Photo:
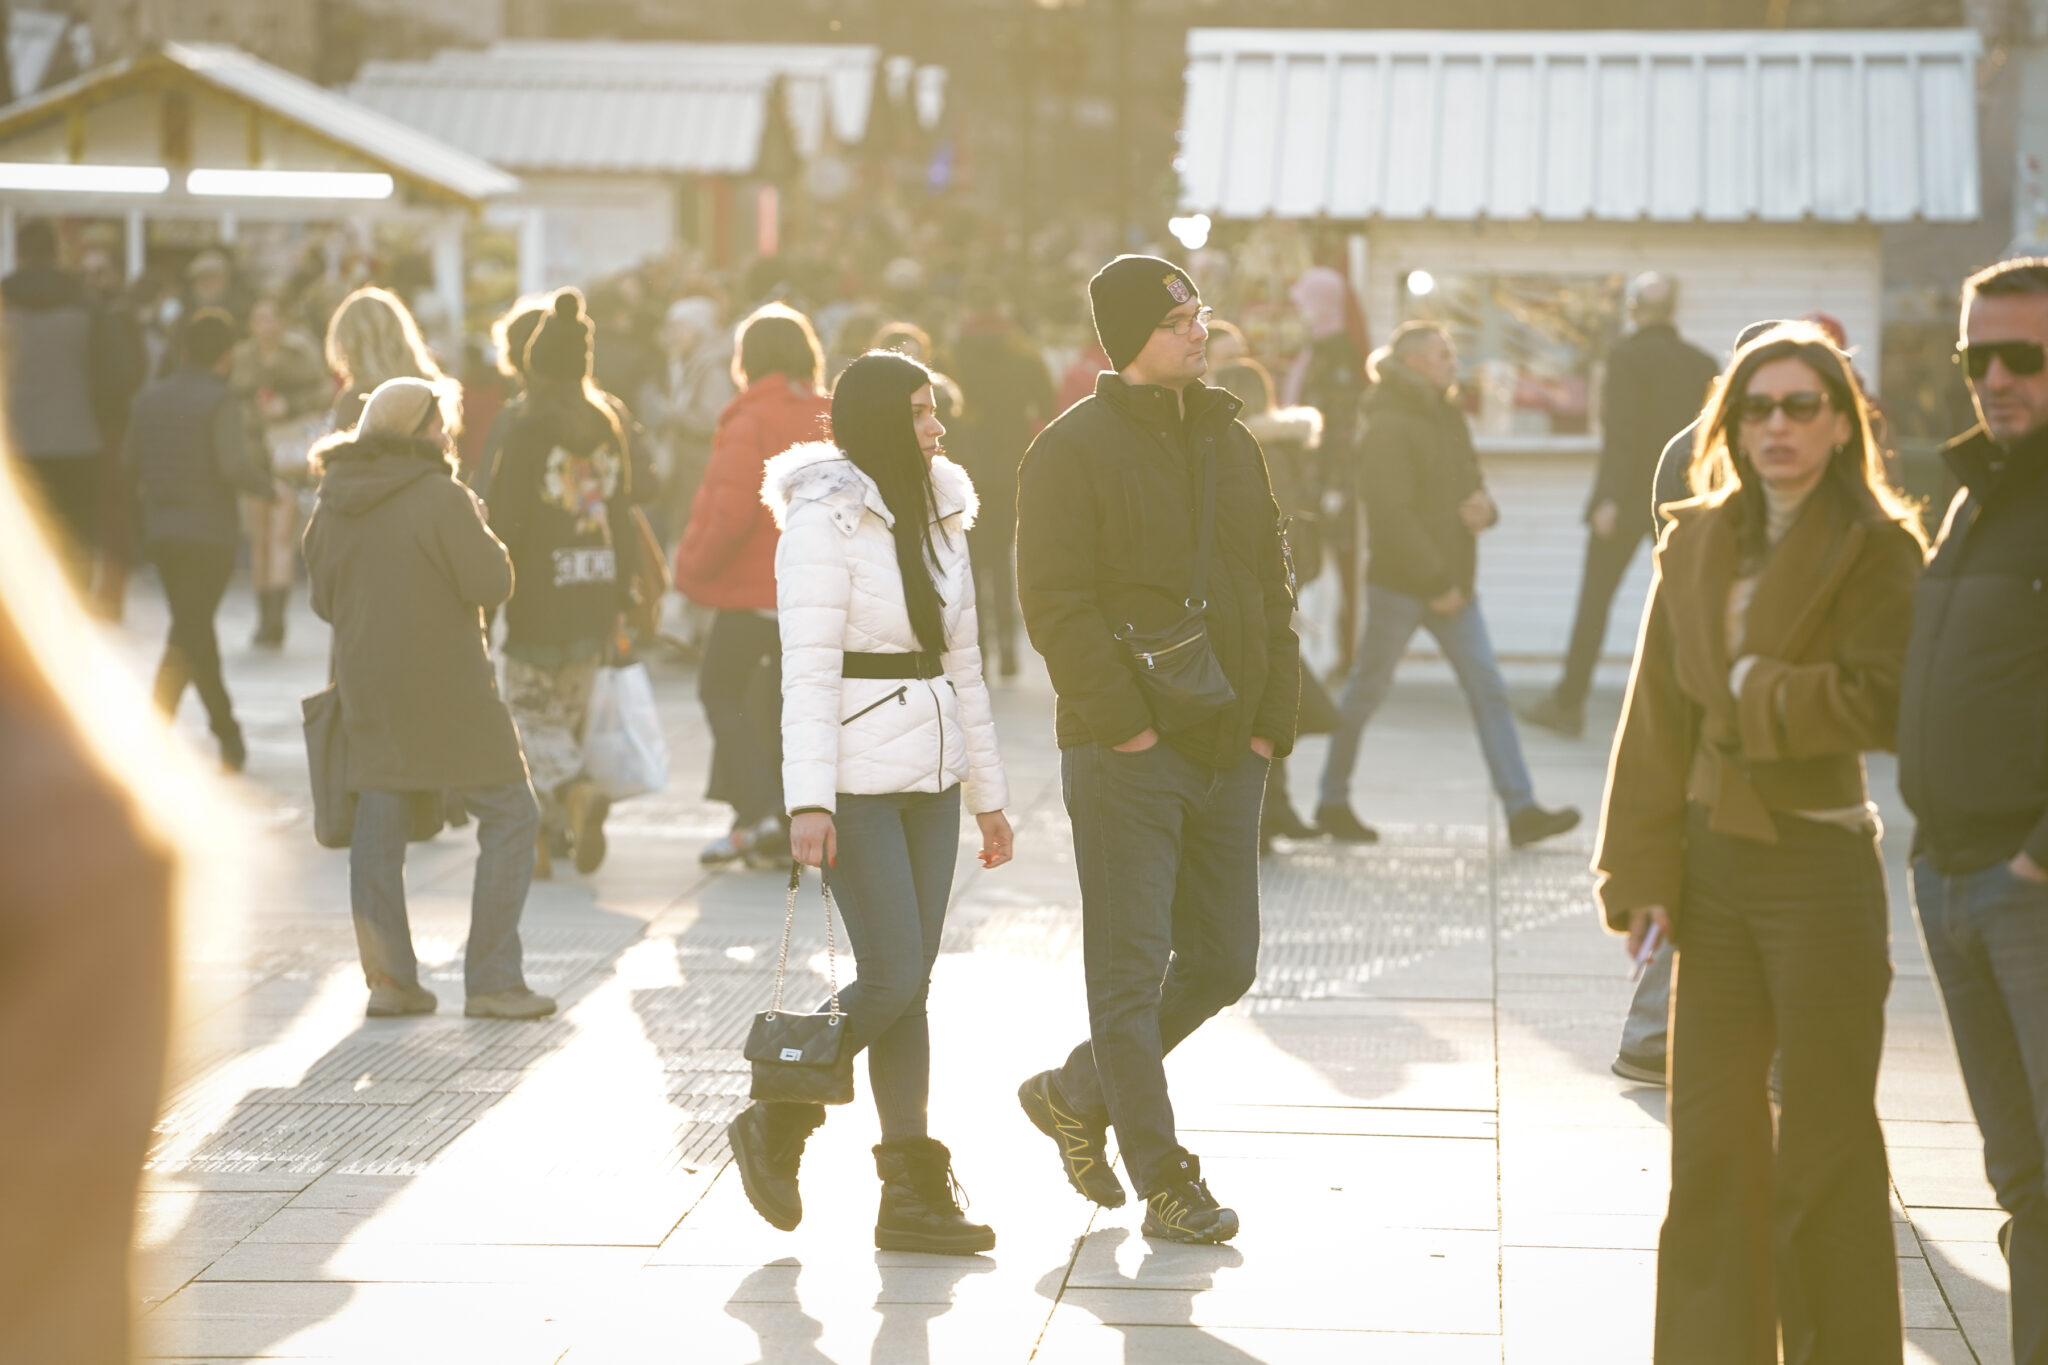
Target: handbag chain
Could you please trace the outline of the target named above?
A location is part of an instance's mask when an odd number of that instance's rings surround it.
[[[770,1014],[782,1013],[788,958],[792,936],[794,919],[802,878],[802,864],[793,859],[788,887],[784,930],[782,934]],[[842,1016],[836,970],[836,941],[834,902],[830,888],[821,871],[821,886],[825,908],[826,937],[828,953],[828,978],[832,987],[827,1014],[836,1018]]]

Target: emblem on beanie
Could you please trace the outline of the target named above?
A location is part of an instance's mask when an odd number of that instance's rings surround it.
[[[1178,274],[1165,276],[1163,282],[1168,293],[1176,305],[1187,303],[1192,297],[1190,290],[1182,278]]]

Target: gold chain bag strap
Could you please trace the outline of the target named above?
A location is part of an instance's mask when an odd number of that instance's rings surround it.
[[[755,1015],[743,1052],[752,1069],[751,1096],[755,1101],[816,1104],[845,1104],[853,1100],[852,1049],[844,1044],[845,1016],[840,1005],[836,966],[836,940],[834,905],[828,881],[822,881],[831,996],[825,1013],[796,1014],[783,1010],[789,952],[802,878],[802,864],[793,861],[788,886],[785,920],[775,974],[774,992],[770,1008]]]

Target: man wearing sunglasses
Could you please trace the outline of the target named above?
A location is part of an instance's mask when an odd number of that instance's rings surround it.
[[[2009,1219],[1998,1238],[2010,1261],[2012,1357],[2018,1365],[2048,1365],[2048,1189],[2044,1189],[2044,1149],[2048,1149],[2048,362],[2048,257],[2005,261],[1974,276],[1964,285],[1958,362],[1965,370],[1980,423],[1943,452],[1961,484],[1918,590],[1902,693],[1898,740],[1901,790],[1917,821],[1912,864],[1914,893],[1927,952],[1942,993],[1967,1088],[1984,1139],[1986,1172]]]

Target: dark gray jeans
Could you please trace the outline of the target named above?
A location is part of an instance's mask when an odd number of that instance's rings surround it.
[[[524,983],[518,925],[532,881],[540,810],[530,785],[523,780],[506,786],[461,791],[458,796],[477,821],[479,852],[473,887],[471,922],[465,957],[465,990],[470,997],[523,987]],[[367,790],[360,793],[350,851],[351,903],[365,978],[387,977],[402,985],[417,985],[418,969],[410,935],[404,888],[404,865],[408,828],[404,793]]]
[[[929,979],[939,950],[959,846],[961,793],[957,785],[942,792],[877,795],[838,794],[835,818],[837,861],[826,874],[851,940],[858,978],[840,992],[847,1019],[846,1045],[867,1050],[869,1074],[884,1143],[926,1136],[930,1067],[930,1046],[926,1007]]]
[[[2000,1204],[2011,1217],[2009,1255],[2012,1356],[2017,1365],[2048,1365],[2048,1189],[2044,1189],[2044,1149],[2048,1149],[2048,887],[2020,881],[2003,863],[1965,875],[1945,876],[1923,858],[1912,865],[1915,898],[1926,950],[1940,988],[1969,1097],[1983,1137],[1986,1173]]]
[[[1163,742],[1136,754],[1087,744],[1062,751],[1063,790],[1074,833],[1084,919],[1084,958],[1092,1037],[1075,1048],[1059,1074],[1060,1089],[1082,1111],[1113,1122],[1126,1166],[1141,1195],[1155,1191],[1181,1155],[1163,1067],[1163,1057],[1205,1021],[1244,995],[1255,979],[1259,936],[1258,826],[1268,762],[1249,751],[1236,767],[1223,771],[1197,764]]]

